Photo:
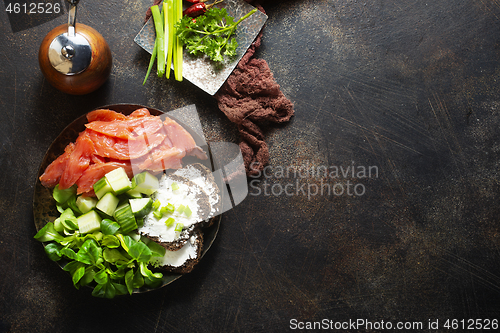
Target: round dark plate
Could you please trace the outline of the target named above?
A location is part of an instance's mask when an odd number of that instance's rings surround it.
[[[39,179],[48,165],[64,152],[64,148],[71,142],[75,141],[80,132],[84,130],[87,119],[85,114],[75,120],[64,129],[52,143],[45,155],[40,165],[35,186],[33,204],[33,213],[35,226],[38,232],[47,222],[53,222],[60,214],[57,210],[54,199],[52,197],[52,191],[44,187],[41,183]],[[214,220],[210,227],[203,229],[203,238],[204,242],[202,252],[202,258],[214,242],[218,232],[222,215],[213,218]],[[98,109],[108,109],[128,115],[138,108],[147,108],[152,115],[160,116],[165,113],[157,109],[134,104],[116,104],[95,108]],[[205,152],[210,157],[210,153],[208,147],[204,139],[197,133],[177,119],[169,114],[168,116],[176,121],[182,126],[191,134],[195,141]],[[182,274],[166,273],[163,272],[163,284],[159,288],[171,283],[182,276]],[[182,161],[186,164],[195,162],[204,164],[211,170],[215,170],[210,163],[210,158],[204,162],[197,159],[187,157]],[[152,289],[144,287],[133,291],[139,293],[158,289],[158,288]],[[64,262],[58,262],[60,268],[64,267]]]

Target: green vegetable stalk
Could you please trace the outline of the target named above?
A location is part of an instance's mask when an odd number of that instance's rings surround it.
[[[182,4],[182,0],[174,0],[174,22],[176,22],[174,25],[174,33],[175,37],[173,49],[174,55],[174,73],[176,81],[182,81],[183,59],[183,44],[177,34],[177,27],[178,22],[182,19],[183,15],[182,13],[183,9]]]
[[[154,5],[151,7],[151,11],[153,18],[156,34],[156,39],[155,43],[157,48],[157,71],[158,77],[162,77],[165,73],[165,47],[164,24],[162,16],[159,9],[159,5]]]
[[[167,79],[171,78],[170,77],[170,70],[172,66],[173,50],[174,33],[174,29],[173,0],[165,0],[164,5],[166,1],[167,6],[166,11],[167,9],[167,16],[168,36],[168,40],[167,51],[168,49],[166,68],[167,66]],[[165,4],[164,6],[164,11],[165,9]]]

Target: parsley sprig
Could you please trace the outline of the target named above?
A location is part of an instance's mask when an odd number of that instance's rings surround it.
[[[254,9],[236,21],[227,13],[225,8],[211,8],[202,15],[194,19],[185,15],[181,21],[176,24],[177,31],[177,35],[189,53],[195,56],[199,56],[206,54],[212,61],[221,62],[224,60],[224,56],[231,57],[236,56],[236,51],[238,44],[236,40],[233,36],[239,23],[246,19],[258,10]]]

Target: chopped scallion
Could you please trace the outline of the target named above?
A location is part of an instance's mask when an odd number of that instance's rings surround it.
[[[180,215],[181,214],[184,212],[185,206],[181,204],[181,205],[178,206],[177,211]]]
[[[165,73],[165,53],[164,30],[164,25],[162,16],[159,9],[158,5],[151,6],[151,11],[153,18],[156,33],[157,49],[158,47],[157,54],[157,71],[158,77],[162,77]]]
[[[174,230],[177,232],[181,232],[183,229],[183,224],[181,223],[177,223]]]
[[[174,32],[175,28],[174,27],[173,4],[173,0],[166,0],[167,4],[167,8],[168,14],[167,12],[168,34],[167,54],[166,71],[166,78],[169,79],[170,77],[170,73],[172,65],[173,51]]]
[[[152,53],[148,67],[148,69],[145,77],[143,82],[143,86],[145,84],[149,76],[155,61],[157,53],[157,41],[155,38],[155,41]]]
[[[161,203],[159,199],[158,199],[154,201],[152,205],[153,210],[157,210],[160,207]]]
[[[190,217],[192,215],[192,211],[190,210],[189,206],[186,205],[184,209],[184,214],[188,217]]]
[[[175,219],[171,217],[170,217],[165,221],[165,225],[168,227],[174,223],[175,221]]]
[[[174,73],[176,81],[182,81],[183,61],[183,44],[179,37],[175,33],[174,50]],[[183,5],[182,0],[174,0],[174,22],[178,22],[182,19]]]
[[[161,219],[163,216],[163,212],[162,214],[161,210],[155,210],[154,209],[153,214],[156,217],[154,218]]]
[[[173,213],[175,209],[175,207],[170,203],[167,204],[167,205],[161,208],[162,213],[166,214],[167,213]]]
[[[167,53],[169,52],[168,48],[169,32],[168,13],[168,6],[165,0],[164,0],[162,9],[164,30],[164,48],[165,52],[164,57],[164,62],[166,62],[167,57]],[[170,70],[168,69],[166,68],[166,70]]]

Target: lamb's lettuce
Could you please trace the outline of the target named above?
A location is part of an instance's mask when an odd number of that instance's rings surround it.
[[[152,256],[164,255],[165,251],[162,246],[155,246],[154,242],[148,244],[135,234],[120,234],[120,225],[113,220],[103,219],[101,223],[101,230],[83,235],[79,233],[76,218],[80,213],[73,210],[63,203],[59,206],[61,214],[57,220],[59,230],[56,230],[54,222],[49,222],[41,229],[37,233],[33,238],[45,243],[45,252],[52,261],[61,262],[64,270],[70,274],[74,285],[78,290],[81,286],[89,286],[93,287],[92,295],[97,297],[112,298],[117,295],[132,294],[135,289],[145,286],[152,288],[162,285],[162,273],[154,273],[148,269],[147,265]],[[57,199],[62,200],[60,192]]]

